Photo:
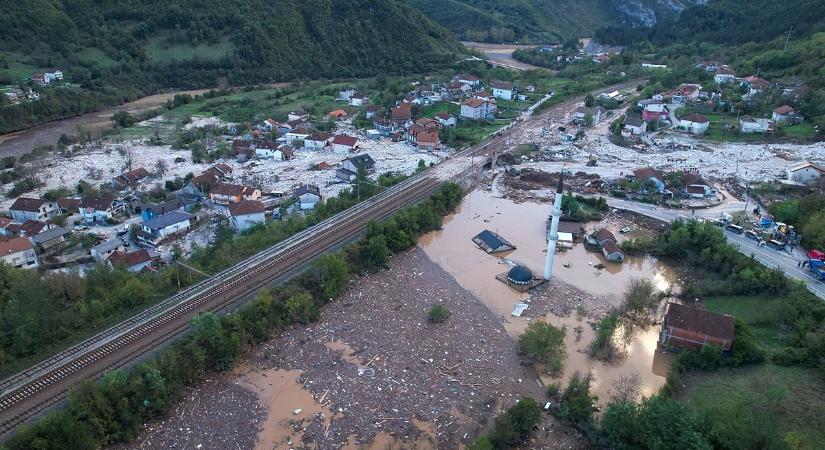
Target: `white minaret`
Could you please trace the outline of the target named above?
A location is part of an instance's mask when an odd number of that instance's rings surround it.
[[[546,281],[550,280],[552,273],[552,269],[558,238],[558,229],[561,212],[561,207],[563,192],[563,176],[564,168],[562,168],[553,206],[552,217],[548,242],[546,260],[543,277]]]

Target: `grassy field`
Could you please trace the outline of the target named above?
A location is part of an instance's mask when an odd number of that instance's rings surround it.
[[[783,334],[775,325],[775,319],[781,312],[781,300],[774,297],[760,296],[752,297],[711,297],[703,300],[708,310],[719,313],[732,315],[742,320],[752,327],[754,336],[765,349],[772,350],[782,347]]]
[[[738,128],[739,124],[736,115],[713,112],[705,112],[690,108],[680,108],[677,114],[680,118],[693,113],[697,113],[706,117],[710,122],[708,130],[704,137],[707,140],[726,142],[760,142],[769,139],[774,140],[783,138],[783,136],[771,135],[764,135],[760,133],[756,133],[748,134],[740,133],[735,129],[725,128],[725,124]],[[784,137],[794,139],[812,139],[816,134],[813,124],[808,123],[802,123],[802,124],[784,127]]]
[[[85,64],[102,68],[111,68],[117,65],[118,63],[107,55],[101,50],[93,47],[83,48],[83,50],[75,55]]]
[[[437,102],[439,103],[432,104],[422,108],[420,115],[423,117],[428,117],[433,118],[439,113],[443,111],[447,111],[457,116],[460,112],[460,106],[456,104],[448,102]]]
[[[688,387],[680,396],[698,411],[701,419],[727,428],[726,437],[736,437],[735,442],[730,442],[727,448],[764,448],[825,449],[825,383],[815,370],[793,367],[781,367],[768,364],[759,366],[737,369],[726,369],[713,372],[692,374],[682,379]]]
[[[190,61],[198,59],[204,61],[214,61],[231,55],[234,49],[232,44],[227,39],[216,44],[201,44],[197,45],[183,44],[167,44],[165,37],[157,37],[150,40],[147,46],[146,51],[147,55],[152,62],[162,64],[171,63],[177,61]]]

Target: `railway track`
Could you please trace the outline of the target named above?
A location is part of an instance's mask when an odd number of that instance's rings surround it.
[[[0,436],[5,436],[20,424],[65,399],[69,388],[81,380],[96,377],[107,371],[124,366],[187,330],[190,319],[197,313],[219,310],[311,261],[314,257],[347,241],[362,231],[370,220],[383,220],[401,207],[416,203],[432,194],[442,183],[431,177],[425,176],[410,179],[303,232],[299,233],[269,249],[265,250],[163,302],[132,320],[109,329],[36,366],[4,382],[8,387],[0,396]]]
[[[199,313],[220,310],[304,265],[320,254],[348,241],[363,230],[368,221],[384,219],[400,208],[420,201],[436,190],[443,182],[426,174],[413,177],[379,194],[289,238],[183,290],[152,307],[35,365],[0,382],[0,438],[4,438],[19,425],[65,399],[70,388],[83,379],[95,378],[108,371],[125,366],[184,332],[193,316]],[[511,126],[482,143],[454,154],[453,158],[470,156],[489,157],[506,149],[508,134],[513,128],[543,120],[544,114],[537,114]],[[554,109],[567,113],[585,97],[580,96],[555,105]],[[615,85],[597,92],[606,92],[635,85],[636,81]]]

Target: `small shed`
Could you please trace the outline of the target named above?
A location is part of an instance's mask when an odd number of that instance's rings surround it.
[[[734,335],[735,320],[733,316],[720,314],[709,311],[670,302],[662,325],[660,341],[663,345],[670,350],[685,348],[700,348],[707,344],[716,345],[724,351],[731,351]]]
[[[488,253],[493,253],[514,250],[516,247],[498,234],[489,230],[485,230],[471,239],[481,249]]]

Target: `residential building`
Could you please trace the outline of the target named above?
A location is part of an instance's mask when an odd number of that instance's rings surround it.
[[[349,101],[351,97],[357,93],[356,89],[350,87],[346,87],[339,90],[339,98],[340,100]]]
[[[787,105],[783,105],[774,109],[772,113],[772,120],[776,122],[787,122],[792,123],[795,119],[796,114],[795,109]]]
[[[624,253],[620,249],[615,242],[609,241],[602,245],[602,253],[607,260],[607,261],[621,263],[624,259]]]
[[[613,233],[603,227],[595,232],[592,236],[594,240],[598,245],[603,247],[607,243],[611,242],[615,244],[617,241]]]
[[[355,150],[357,147],[358,140],[354,137],[345,135],[338,135],[333,138],[332,142],[333,152],[337,153],[341,153],[345,154]]]
[[[13,237],[15,233],[11,225],[16,225],[18,224],[13,224],[12,219],[5,217],[0,217],[0,236],[7,238]]]
[[[395,107],[391,108],[391,115],[390,120],[394,123],[399,127],[405,126],[408,122],[412,120],[412,105],[407,103],[403,103]]]
[[[0,241],[0,261],[17,268],[34,268],[38,267],[38,262],[36,254],[31,241],[25,237],[17,237],[4,241]]]
[[[262,141],[254,143],[253,146],[256,158],[267,159],[275,158],[276,152],[279,153],[279,158],[276,159],[282,159],[280,154],[277,150],[278,144],[277,142],[269,141]]]
[[[352,95],[349,100],[349,105],[355,107],[360,107],[365,105],[368,101],[368,97],[364,94],[359,92]]]
[[[17,232],[20,236],[24,236],[31,237],[42,232],[50,229],[55,226],[49,221],[49,222],[36,221],[32,220],[28,220],[19,225]]]
[[[748,76],[743,79],[741,85],[744,87],[749,89],[748,95],[750,96],[755,95],[766,90],[770,88],[771,83],[765,79],[755,76]]]
[[[149,236],[151,240],[156,241],[177,233],[188,232],[191,226],[191,222],[196,217],[191,214],[179,211],[173,211],[168,213],[164,214],[142,222],[141,226],[143,233]]]
[[[74,198],[61,198],[57,200],[57,204],[59,212],[59,214],[74,214],[79,212],[80,208],[80,204],[81,200]]]
[[[126,246],[124,241],[119,238],[114,238],[103,242],[93,247],[90,252],[92,257],[98,262],[103,262],[109,259],[113,254],[124,250]]]
[[[111,184],[114,189],[123,189],[139,183],[150,177],[150,173],[145,168],[141,167],[136,169],[125,172],[113,178]]]
[[[114,197],[110,194],[101,194],[99,195],[82,197],[80,207],[80,213],[86,223],[105,222],[111,219],[115,216],[124,212],[126,207],[124,202],[115,201]]]
[[[825,173],[825,167],[807,161],[803,161],[789,166],[786,172],[788,180],[797,183],[808,184],[822,177]]]
[[[471,239],[481,249],[489,254],[514,250],[517,247],[496,233],[489,230],[485,230]]]
[[[47,83],[47,84],[56,81],[63,79],[63,72],[59,69],[49,69],[43,73],[43,76]]]
[[[396,125],[393,121],[382,118],[375,118],[373,121],[373,128],[380,133],[380,135],[387,137],[391,136],[391,135],[396,128]]]
[[[206,170],[205,172],[211,172],[213,173],[222,179],[226,179],[231,178],[233,171],[232,167],[225,163],[218,163]]]
[[[579,106],[573,111],[571,123],[581,125],[594,126],[600,123],[603,117],[605,111],[600,107],[591,107]]]
[[[218,183],[212,187],[209,194],[211,201],[218,204],[227,205],[231,203],[237,203],[243,200],[259,200],[262,194],[260,189],[249,186],[224,183]]]
[[[662,119],[667,118],[668,112],[665,107],[664,103],[650,103],[644,106],[642,113],[642,119],[648,122],[657,122]]]
[[[721,67],[723,68],[718,69],[714,77],[714,81],[718,84],[722,84],[736,81],[735,80],[735,71],[725,66]]]
[[[258,129],[265,132],[271,132],[275,130],[277,130],[278,123],[273,119],[272,118],[268,118],[263,121],[258,125]]]
[[[442,127],[455,127],[457,123],[457,120],[455,116],[446,111],[442,111],[436,114],[436,119]]]
[[[625,131],[631,134],[636,135],[640,135],[646,132],[647,126],[647,122],[641,118],[636,116],[626,116],[623,123],[623,127]]]
[[[364,114],[366,119],[372,119],[377,116],[381,109],[381,106],[377,105],[367,105],[365,108]]]
[[[205,171],[205,172],[191,179],[182,189],[185,194],[194,196],[200,198],[204,197],[210,191],[213,186],[215,186],[221,182],[221,177],[213,172]]]
[[[513,83],[509,82],[496,80],[492,80],[491,83],[492,91],[494,98],[502,99],[507,100],[513,100],[515,93],[515,88]]]
[[[315,206],[323,200],[318,186],[306,184],[297,188],[294,193],[295,196],[298,200],[298,204],[301,210],[310,210],[315,209]]]
[[[265,223],[265,209],[263,205],[260,201],[240,201],[242,202],[230,204],[228,209],[231,225],[237,232],[242,232],[257,224]]]
[[[154,270],[154,267],[160,259],[160,254],[154,250],[146,249],[142,249],[131,253],[117,252],[113,253],[108,259],[108,264],[112,267],[124,267],[130,272],[140,272],[146,270]]]
[[[294,111],[290,111],[288,114],[288,121],[308,121],[309,119],[309,114],[305,111],[299,109],[299,110]]]
[[[709,120],[703,115],[694,113],[684,117],[680,121],[680,126],[686,129],[690,133],[699,135],[704,134],[707,132],[709,125]]]
[[[180,198],[174,198],[159,204],[150,203],[146,204],[141,209],[141,216],[144,221],[173,211],[180,211],[184,210],[189,206],[193,204],[193,202]]]
[[[24,222],[28,220],[45,221],[59,214],[58,203],[39,198],[19,197],[13,203],[10,208],[12,219],[18,222]]]
[[[464,101],[461,106],[461,111],[460,113],[461,117],[473,120],[494,120],[497,106],[494,102],[487,101],[475,98],[472,98]]]
[[[54,227],[36,234],[30,235],[32,243],[38,248],[44,250],[52,247],[66,241],[66,237],[70,235],[71,231],[61,227]]]
[[[674,303],[668,303],[668,308],[663,321],[660,337],[660,343],[669,350],[676,350],[686,348],[698,349],[708,345],[718,346],[722,351],[730,351],[733,344],[735,320],[732,316],[719,314],[709,311]]]
[[[471,74],[466,73],[462,73],[455,77],[455,81],[459,83],[469,85],[473,87],[479,87],[481,82],[479,78]]]
[[[330,140],[330,135],[326,133],[320,132],[315,132],[307,137],[304,141],[304,148],[307,150],[313,150],[315,151],[322,150],[329,144]]]
[[[419,149],[425,151],[434,151],[440,148],[440,138],[439,133],[437,129],[428,129],[430,130],[419,131],[416,135],[416,144]]]
[[[637,169],[633,171],[632,179],[640,184],[640,193],[648,193],[653,192],[660,193],[664,192],[666,185],[663,174],[659,171],[650,167],[642,167],[644,168]]]
[[[751,116],[742,116],[739,121],[740,123],[740,131],[747,134],[754,133],[767,133],[771,128],[771,121],[768,119],[762,119],[754,118]]]

